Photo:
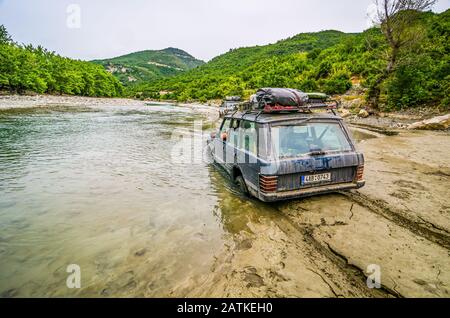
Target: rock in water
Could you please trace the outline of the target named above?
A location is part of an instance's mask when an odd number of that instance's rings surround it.
[[[450,126],[450,114],[446,115],[432,118],[433,119],[426,120],[419,122],[414,123],[408,126],[408,129],[413,130],[411,129],[426,130],[445,130],[449,128]]]

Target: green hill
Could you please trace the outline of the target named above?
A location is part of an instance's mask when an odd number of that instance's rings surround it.
[[[315,50],[321,50],[337,44],[342,40],[351,36],[351,34],[347,34],[339,31],[329,30],[315,33],[303,33],[287,39],[269,45],[248,47],[233,49],[228,52],[213,59],[197,71],[202,72],[212,70],[216,70],[221,72],[232,73],[241,70],[254,64],[262,60],[276,56],[283,56],[300,52],[309,52]]]
[[[183,72],[204,64],[204,62],[196,59],[194,57],[182,50],[174,48],[167,48],[167,49],[155,51],[149,50],[137,52],[114,58],[101,60],[95,60],[91,62],[102,65],[125,85],[134,84],[146,81],[154,81],[163,78],[174,76]]]
[[[181,101],[196,100],[203,101],[221,98],[230,95],[241,95],[247,97],[261,87],[291,87],[306,91],[323,91],[329,94],[343,94],[355,83],[360,83],[363,88],[370,90],[387,65],[386,54],[388,47],[385,39],[379,28],[372,28],[362,33],[348,34],[336,31],[326,31],[302,34],[268,45],[235,49],[213,59],[204,65],[174,77],[131,87],[127,90],[127,94],[142,98],[175,99]],[[450,32],[450,10],[440,14],[422,13],[416,24],[411,26],[411,33],[416,34],[415,39],[401,51],[395,72],[384,83],[382,89],[382,102],[386,108],[400,108],[424,104],[441,105],[448,108],[450,87],[450,46],[448,41]]]

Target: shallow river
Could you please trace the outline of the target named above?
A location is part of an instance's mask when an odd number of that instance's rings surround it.
[[[51,107],[0,111],[0,296],[170,296],[173,290],[193,285],[198,277],[209,271],[214,257],[237,232],[250,230],[246,227],[249,222],[261,222],[276,216],[270,206],[242,199],[218,170],[206,163],[185,164],[173,162],[171,153],[173,144],[172,131],[183,128],[186,134],[190,134],[195,120],[203,119],[201,114],[190,109],[168,106],[112,107],[79,108]],[[69,289],[65,283],[69,275],[66,271],[69,264],[77,264],[81,271],[81,289]]]

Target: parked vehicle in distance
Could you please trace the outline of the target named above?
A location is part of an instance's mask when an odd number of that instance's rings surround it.
[[[241,97],[239,96],[228,96],[230,97],[226,97],[223,102],[219,109],[219,114],[221,118],[227,114],[229,114],[229,113],[237,110],[241,101]]]
[[[225,115],[219,131],[211,136],[209,146],[213,160],[227,172],[243,193],[248,194],[266,202],[298,198],[344,190],[354,189],[363,187],[364,155],[358,152],[348,130],[341,117],[334,113],[316,113],[309,110],[284,113],[279,105],[275,108],[267,106],[264,111],[252,110]]]

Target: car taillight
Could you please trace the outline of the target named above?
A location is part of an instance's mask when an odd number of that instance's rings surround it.
[[[356,176],[356,181],[363,181],[364,167],[363,165],[357,167]]]
[[[260,175],[259,183],[260,185],[260,190],[265,193],[274,192],[276,192],[278,187],[278,177],[276,176],[264,176]]]

